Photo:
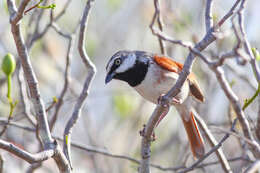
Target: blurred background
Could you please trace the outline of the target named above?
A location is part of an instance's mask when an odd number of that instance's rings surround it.
[[[115,154],[124,155],[140,159],[140,151],[141,139],[139,132],[148,119],[156,106],[144,100],[124,82],[114,81],[105,86],[104,79],[106,74],[105,67],[109,59],[116,51],[124,49],[135,50],[143,50],[160,54],[158,39],[152,35],[149,27],[154,11],[153,0],[96,0],[91,12],[87,29],[86,46],[87,53],[98,69],[88,97],[84,105],[81,116],[72,133],[72,141],[99,148]],[[64,74],[68,44],[68,40],[58,34],[51,27],[44,36],[33,44],[30,53],[32,64],[39,82],[40,92],[47,108],[51,105],[54,97],[59,97],[64,84]],[[184,41],[198,42],[205,33],[205,23],[204,19],[205,5],[205,0],[163,0],[161,4],[161,15],[164,25],[164,32],[176,39],[180,39]],[[183,126],[176,111],[173,107],[170,112],[157,128],[155,132],[157,137],[156,141],[152,143],[152,153],[151,162],[166,167],[189,166],[194,162]],[[228,101],[220,87],[213,72],[198,58],[193,68],[197,76],[206,97],[206,103],[193,103],[197,111],[211,129],[216,139],[220,140],[225,134],[213,127],[217,126],[226,129],[230,129],[230,120],[233,114]],[[83,151],[72,147],[72,159],[74,172],[81,173],[93,172],[98,173],[123,173],[137,172],[138,165],[126,160],[108,157],[95,153]],[[77,47],[78,31],[77,34],[71,62],[71,71],[69,88],[64,98],[64,102],[59,113],[57,122],[53,130],[53,135],[62,137],[66,123],[72,114],[73,107],[80,93],[87,75],[87,71],[78,53]],[[227,61],[224,66],[225,74],[242,104],[244,100],[254,95],[257,85],[250,64],[239,65],[235,58]],[[252,0],[247,3],[245,14],[245,28],[252,47],[260,48],[260,27],[258,11],[260,1]],[[17,52],[10,29],[9,18],[5,0],[0,2],[0,62],[8,51],[17,56]],[[10,126],[1,138],[19,145],[32,153],[39,151],[39,146],[34,132]],[[237,42],[229,19],[221,29],[223,37],[212,44],[204,53],[210,57],[216,56],[233,49]],[[71,1],[65,14],[56,22],[64,33],[69,33],[73,32],[82,14],[86,1]],[[20,92],[17,73],[13,77],[13,98],[19,101],[14,113],[13,121],[25,126],[32,127],[25,118],[23,106],[20,101]],[[1,154],[5,160],[4,165],[4,172],[26,172],[30,165],[7,152],[0,150]],[[228,159],[249,155],[241,149],[242,142],[232,136],[223,145],[224,153]],[[0,120],[6,120],[8,115],[9,107],[6,97],[6,85],[4,73],[0,71]],[[226,14],[233,4],[234,0],[214,1],[213,12],[213,20],[217,21]],[[189,52],[183,47],[166,43],[167,54],[183,63]],[[37,14],[32,11],[25,15],[21,24],[25,40],[28,38],[28,33],[32,32],[35,26],[30,24],[31,16]],[[251,127],[255,127],[257,113],[259,105],[255,102],[246,109],[246,116],[250,119]],[[57,172],[57,168],[53,160],[48,160],[35,172]],[[249,164],[248,160],[230,161],[233,172],[240,172],[244,166]],[[197,169],[192,172],[223,172],[219,163],[201,169]],[[39,31],[43,30],[49,21],[50,10],[44,10],[43,17],[40,22]],[[54,16],[61,11],[67,1],[49,1],[46,3],[55,3]],[[213,153],[204,163],[219,160]],[[48,113],[48,118],[52,119],[55,109],[51,109]],[[153,173],[162,172],[156,168],[152,168]],[[206,141],[208,151],[210,147]],[[31,6],[36,2],[32,1]]]

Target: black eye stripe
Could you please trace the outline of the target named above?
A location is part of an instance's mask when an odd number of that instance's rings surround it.
[[[119,66],[118,64],[117,66],[114,62],[111,68],[109,73],[111,73],[115,71]]]
[[[110,71],[112,72],[115,71],[116,67],[117,69],[121,63],[121,59],[119,58],[117,58],[115,59]],[[119,63],[116,63],[116,61],[119,61]]]

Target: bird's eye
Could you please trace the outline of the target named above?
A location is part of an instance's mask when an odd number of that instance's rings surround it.
[[[120,65],[121,63],[121,59],[117,58],[119,59],[116,59],[114,63],[117,65]]]

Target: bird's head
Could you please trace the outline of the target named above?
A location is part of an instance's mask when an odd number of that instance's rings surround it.
[[[112,79],[116,79],[121,80],[126,82],[131,86],[135,86],[137,85],[143,80],[148,69],[148,63],[149,59],[147,54],[146,52],[138,51],[130,51],[122,50],[124,51],[119,51],[112,56],[108,62],[106,67],[107,75],[105,81],[106,84],[110,82]]]

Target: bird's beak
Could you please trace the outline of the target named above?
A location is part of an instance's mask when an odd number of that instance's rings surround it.
[[[113,78],[115,75],[115,73],[108,73],[105,80],[105,84],[109,83]]]

